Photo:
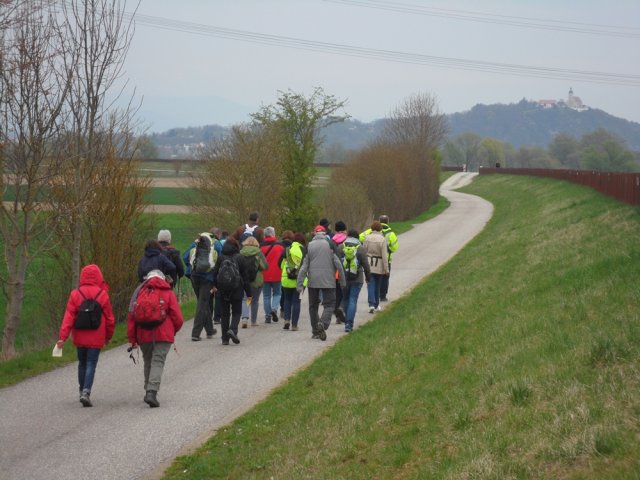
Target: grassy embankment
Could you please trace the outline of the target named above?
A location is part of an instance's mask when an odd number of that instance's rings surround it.
[[[639,279],[640,267],[640,212],[586,188],[555,180],[495,175],[478,178],[466,191],[480,195],[495,204],[495,215],[482,233],[446,265],[420,284],[411,295],[399,300],[353,334],[345,337],[307,368],[298,373],[255,408],[221,430],[192,455],[178,458],[165,474],[168,479],[253,478],[396,478],[413,479],[436,478],[581,478],[638,478],[640,467],[640,367]]]

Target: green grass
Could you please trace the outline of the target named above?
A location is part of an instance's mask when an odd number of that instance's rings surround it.
[[[640,359],[640,287],[640,212],[581,186],[547,179],[495,175],[478,178],[467,190],[493,202],[496,212],[484,231],[450,262],[355,333],[344,338],[246,414],[223,428],[192,455],[178,458],[165,474],[168,479],[267,479],[271,478],[342,479],[419,479],[638,478],[640,471]]]

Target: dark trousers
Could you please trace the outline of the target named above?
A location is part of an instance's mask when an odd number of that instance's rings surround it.
[[[335,288],[314,288],[308,287],[309,301],[309,312],[311,325],[313,334],[318,333],[318,323],[322,322],[325,330],[329,328],[334,311],[335,305]],[[323,311],[321,317],[319,314],[319,306],[322,301]],[[323,300],[319,300],[321,296]]]
[[[226,300],[220,296],[222,313],[221,320],[221,326],[222,330],[221,335],[222,341],[228,341],[229,337],[227,334],[228,330],[232,330],[237,336],[238,330],[238,326],[240,321],[242,309],[242,298],[235,300]]]
[[[211,289],[213,285],[205,278],[199,277],[192,275],[191,280],[197,296],[197,301],[196,310],[192,332],[192,337],[199,337],[204,327],[207,335],[213,335],[214,331],[210,303]]]
[[[340,285],[339,280],[336,280],[336,297],[335,310],[337,310],[341,305],[343,297],[343,289]],[[343,307],[342,306],[343,310],[347,310]]]
[[[380,298],[386,298],[388,293],[391,264],[389,264],[389,275],[386,275],[381,278],[380,283]]]
[[[283,291],[282,297],[284,300],[284,321],[291,321],[293,326],[297,326],[300,314],[301,305],[301,301],[298,293],[296,288],[288,288],[282,287],[282,293]]]

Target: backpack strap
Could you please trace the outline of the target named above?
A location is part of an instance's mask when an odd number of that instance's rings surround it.
[[[83,298],[83,299],[87,300],[87,298],[84,294],[80,288],[79,286],[77,289],[77,290],[81,295]],[[103,293],[103,292],[102,288],[98,293],[93,299],[93,300],[97,300],[99,296]]]

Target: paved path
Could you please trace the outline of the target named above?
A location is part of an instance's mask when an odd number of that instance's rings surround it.
[[[161,407],[153,410],[142,402],[142,367],[133,365],[124,346],[103,353],[99,361],[92,397],[94,408],[83,408],[77,399],[77,364],[70,365],[0,390],[0,478],[7,480],[19,479],[84,478],[99,480],[147,478],[157,476],[175,456],[202,442],[216,430],[253,406],[294,372],[308,364],[344,334],[335,324],[329,329],[327,343],[311,339],[306,302],[304,300],[300,332],[283,331],[281,323],[240,330],[241,345],[221,347],[219,333],[214,340],[192,343],[190,339],[191,322],[187,323],[176,339],[177,352],[169,355],[159,396]],[[450,191],[450,185],[459,186],[470,179],[472,174],[459,174],[452,177],[443,185],[442,192],[452,204],[444,213],[400,236],[400,250],[395,254],[389,296],[391,300],[398,298],[449,259],[482,229],[493,213],[491,204],[477,197]],[[375,317],[367,312],[365,289],[360,295],[356,327]]]

